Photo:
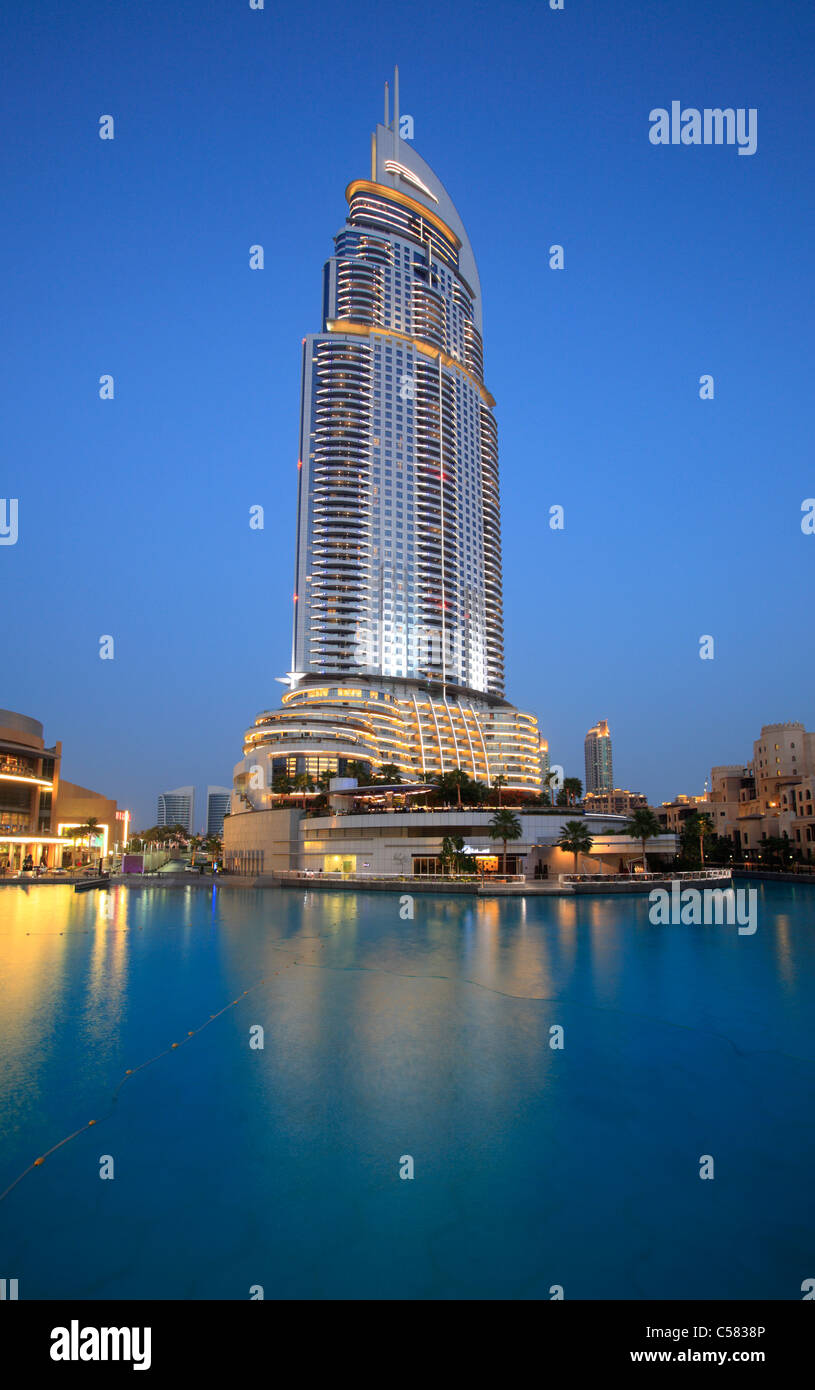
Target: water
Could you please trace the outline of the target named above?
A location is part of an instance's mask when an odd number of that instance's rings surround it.
[[[75,895],[69,887],[0,890],[0,1191],[41,1154],[90,1119],[100,1120],[28,1173],[0,1205],[0,1276],[19,1278],[20,1298],[247,1298],[255,1285],[269,1298],[545,1298],[560,1284],[567,1298],[801,1298],[801,1282],[815,1275],[811,1173],[815,1146],[815,891],[773,883],[759,889],[759,928],[752,938],[727,927],[651,927],[644,897],[488,899],[416,894],[414,920],[401,920],[397,894],[288,890],[134,888]],[[110,1103],[123,1074],[180,1040],[237,997],[241,1000],[180,1047],[131,1077]],[[699,1160],[713,1155],[715,1180],[700,1181]],[[114,1180],[98,1177],[103,1154],[114,1158]],[[251,1026],[265,1029],[264,1050],[249,1047]],[[548,1046],[554,1025],[565,1029],[563,1051]],[[404,1155],[414,1159],[414,1180],[398,1177]]]

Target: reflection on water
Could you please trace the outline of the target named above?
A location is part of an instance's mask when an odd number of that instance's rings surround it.
[[[267,1297],[547,1297],[550,1282],[569,1282],[572,1297],[795,1297],[812,1239],[803,1212],[815,1140],[815,1049],[811,1034],[815,945],[813,896],[797,885],[764,885],[755,937],[724,927],[652,927],[646,897],[516,898],[415,894],[413,920],[400,916],[401,893],[185,887],[74,894],[69,886],[0,890],[1,1096],[5,1142],[0,1164],[0,1191],[39,1154],[92,1117],[104,1114],[124,1072],[171,1046],[237,997],[242,1003],[128,1084],[102,1127],[51,1156],[0,1205],[4,1244],[29,1297],[244,1297],[251,1282],[264,1282]],[[686,1177],[699,1152],[714,1152],[728,1176],[711,1201]],[[99,1187],[98,1152],[116,1155],[118,1180]],[[404,1152],[417,1164],[415,1184],[401,1184],[396,1167]],[[264,1050],[249,1048],[249,1029],[264,1027]],[[554,1027],[563,1029],[563,1049],[551,1046]]]

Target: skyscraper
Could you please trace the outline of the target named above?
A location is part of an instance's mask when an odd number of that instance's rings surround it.
[[[224,816],[230,810],[231,789],[217,786],[207,786],[207,807],[206,832],[208,836],[221,836],[223,829]]]
[[[409,779],[457,766],[488,783],[501,773],[510,785],[537,791],[541,780],[536,719],[515,709],[504,697],[501,548],[495,403],[484,382],[481,295],[477,266],[463,223],[441,181],[400,132],[397,72],[392,120],[386,86],[384,121],[371,136],[370,177],[354,179],[346,188],[347,216],[323,270],[323,327],[303,339],[292,658],[282,710],[261,713],[244,739],[245,766],[236,769],[236,790],[249,804],[261,804],[251,772],[263,753],[271,775],[345,771],[348,763],[393,764]]]
[[[608,792],[614,790],[612,756],[612,743],[607,721],[601,720],[589,730],[584,741],[585,763],[585,793]]]
[[[162,826],[182,825],[192,835],[194,828],[194,786],[185,786],[158,795],[157,816],[157,825]]]

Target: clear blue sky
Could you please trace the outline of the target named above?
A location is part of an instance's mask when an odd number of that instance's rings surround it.
[[[273,4],[254,12],[246,0],[190,0],[145,6],[117,0],[32,0],[2,13],[3,442],[0,496],[20,498],[20,540],[0,549],[3,614],[0,704],[43,719],[48,740],[64,740],[64,776],[110,795],[152,824],[157,791],[183,783],[229,783],[244,729],[258,710],[278,703],[289,658],[301,335],[320,327],[321,266],[344,219],[346,182],[369,171],[369,138],[394,61],[400,63],[402,111],[414,115],[416,146],[451,190],[476,248],[484,297],[486,380],[498,403],[503,498],[507,695],[538,715],[555,761],[583,777],[583,734],[601,716],[611,722],[617,782],[658,800],[700,790],[711,763],[747,760],[761,722],[815,718],[811,613],[815,538],[801,534],[801,500],[815,494],[812,433],[813,10],[801,0],[771,5],[758,0],[568,0],[562,13],[537,3]],[[732,147],[652,147],[648,112],[677,98],[687,107],[758,107],[758,152],[745,158]],[[565,245],[566,271],[548,269],[550,244]],[[266,246],[266,270],[249,271],[250,244]],[[100,402],[97,379],[114,374],[116,400]],[[566,507],[566,531],[549,531],[548,508]],[[715,375],[715,401],[699,401],[700,374]],[[248,508],[266,506],[266,530],[249,530]],[[115,116],[115,141],[97,138],[100,115]],[[99,635],[115,636],[115,660],[98,659]],[[715,660],[699,660],[699,635],[715,636]]]

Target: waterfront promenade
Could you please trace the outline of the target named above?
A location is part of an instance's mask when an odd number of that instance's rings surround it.
[[[730,887],[733,875],[730,869],[717,868],[700,871],[622,875],[561,875],[550,880],[528,880],[519,875],[488,877],[426,875],[418,876],[365,875],[293,870],[253,876],[232,874],[162,873],[116,875],[90,879],[86,876],[68,877],[13,878],[0,881],[0,886],[24,888],[73,885],[75,891],[92,891],[98,888],[125,886],[136,888],[188,888],[237,887],[266,888],[305,887],[312,889],[414,893],[448,893],[460,895],[523,897],[646,893],[655,888],[665,888],[678,881],[684,886],[703,883],[707,887]]]

